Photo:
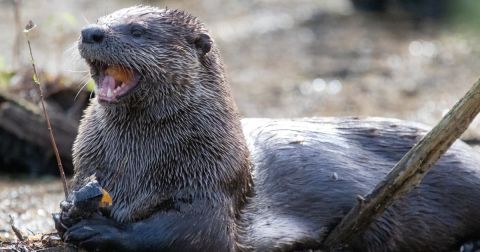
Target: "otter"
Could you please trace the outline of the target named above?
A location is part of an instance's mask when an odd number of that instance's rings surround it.
[[[85,111],[73,149],[74,171],[71,190],[80,189],[88,177],[95,174],[99,184],[109,192],[113,199],[113,206],[102,214],[68,223],[68,210],[63,203],[61,213],[54,216],[57,229],[65,241],[87,249],[113,251],[284,251],[321,249],[324,238],[355,203],[357,195],[366,195],[428,130],[423,125],[394,119],[376,118],[240,119],[227,82],[217,46],[204,25],[198,19],[183,11],[144,6],[136,6],[117,11],[84,28],[78,45],[80,53],[90,67],[91,74],[96,84],[96,96]],[[463,244],[480,239],[480,156],[463,142],[457,141],[415,189],[394,203],[361,234],[344,247],[344,251],[457,251]]]

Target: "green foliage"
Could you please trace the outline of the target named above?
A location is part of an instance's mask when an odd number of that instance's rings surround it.
[[[478,33],[478,28],[480,24],[480,15],[477,14],[480,13],[480,1],[474,0],[460,0],[448,2],[447,7],[450,13],[450,20],[455,24],[459,25],[464,28],[472,29]]]
[[[74,15],[68,12],[61,12],[59,13],[53,14],[48,16],[46,23],[47,26],[55,27],[60,28],[65,31],[67,28],[74,28],[78,25],[78,21]]]
[[[8,85],[10,83],[10,79],[14,76],[14,72],[5,70],[0,70],[0,87],[4,87]]]
[[[87,91],[92,92],[94,89],[95,85],[94,80],[90,78],[87,83],[86,86]]]
[[[0,87],[4,87],[9,84],[10,80],[14,75],[15,74],[11,71],[8,71],[6,68],[5,60],[1,55],[0,57]]]
[[[34,74],[32,77],[32,78],[34,82],[35,83],[39,85],[40,85],[40,83],[38,77]]]

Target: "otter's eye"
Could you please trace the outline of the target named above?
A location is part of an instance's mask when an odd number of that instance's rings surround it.
[[[144,34],[145,30],[144,28],[138,25],[133,25],[130,30],[131,35],[134,37],[138,38],[142,36]]]

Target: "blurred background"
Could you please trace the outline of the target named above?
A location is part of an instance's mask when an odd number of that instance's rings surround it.
[[[38,105],[39,97],[32,80],[32,72],[23,27],[31,18],[38,27],[29,33],[36,65],[40,71],[40,80],[45,91],[48,107],[66,169],[71,174],[70,149],[81,114],[91,96],[91,84],[86,67],[78,55],[75,44],[82,26],[95,22],[97,18],[120,8],[142,3],[156,6],[185,9],[206,23],[221,51],[236,101],[244,117],[373,116],[394,117],[434,125],[480,76],[480,47],[479,43],[480,1],[470,0],[245,0],[232,1],[220,0],[135,1],[127,0],[107,1],[85,0],[70,1],[58,0],[0,0],[0,241],[14,238],[9,223],[9,214],[26,234],[50,231],[54,228],[49,216],[57,208],[63,194],[44,121]],[[480,125],[476,119],[463,139],[473,145],[478,144]]]

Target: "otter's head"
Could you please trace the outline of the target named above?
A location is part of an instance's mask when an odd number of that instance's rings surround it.
[[[206,76],[223,78],[222,68],[213,46],[213,42],[204,26],[194,17],[182,11],[172,10],[143,6],[136,6],[117,11],[98,20],[96,24],[89,25],[82,29],[78,47],[81,55],[89,65],[92,77],[96,83],[95,91],[99,101],[103,105],[116,106],[150,106],[161,103],[167,110],[173,108],[178,109],[196,97],[195,93],[199,93],[203,87],[200,82]]]

